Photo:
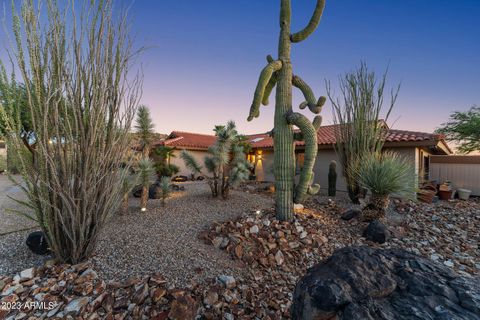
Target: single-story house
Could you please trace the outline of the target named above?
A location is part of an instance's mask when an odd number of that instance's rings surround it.
[[[420,179],[428,178],[429,166],[429,156],[434,155],[450,155],[452,151],[445,141],[442,135],[429,133],[390,129],[383,149],[397,152],[411,161],[412,166]],[[180,157],[181,150],[188,150],[203,165],[203,159],[206,154],[208,147],[215,143],[216,137],[212,135],[201,134],[178,131],[173,131],[165,140],[156,142],[154,148],[163,145],[175,148],[170,163],[177,165],[180,169],[179,174],[188,176],[192,173],[185,165]],[[328,184],[328,173],[329,163],[333,160],[337,161],[337,169],[338,177],[336,189],[346,191],[346,184],[342,174],[342,169],[338,161],[338,157],[334,149],[335,139],[335,125],[321,126],[318,132],[318,154],[314,169],[315,175],[315,182],[320,184],[322,188],[326,188]],[[248,160],[255,166],[256,179],[260,181],[274,181],[273,166],[273,139],[267,133],[247,135],[253,150],[248,156]],[[298,169],[302,167],[304,152],[304,141],[296,142],[296,160]]]

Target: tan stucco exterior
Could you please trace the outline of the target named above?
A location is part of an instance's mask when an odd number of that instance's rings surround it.
[[[180,154],[182,150],[175,150],[174,149],[173,154],[175,156],[170,158],[170,164],[175,165],[179,167],[179,171],[177,175],[183,175],[189,177],[193,173],[190,169],[186,167],[185,162],[181,159]],[[207,154],[207,152],[203,150],[187,150],[202,167],[204,166],[204,158]]]
[[[320,184],[321,188],[328,188],[328,175],[329,165],[332,160],[337,161],[337,190],[342,191],[347,191],[345,179],[343,175],[343,166],[339,163],[337,154],[333,148],[329,148],[327,149],[319,149],[316,162],[314,167],[315,179],[315,183]],[[402,156],[408,159],[415,171],[415,176],[422,176],[423,174],[422,157],[430,155],[430,153],[423,148],[410,146],[412,147],[385,148],[385,150],[390,150],[398,153]],[[264,149],[262,156],[262,166],[257,165],[256,170],[257,180],[268,181],[274,181],[273,168],[273,150],[265,151]],[[265,177],[264,180],[259,177]]]

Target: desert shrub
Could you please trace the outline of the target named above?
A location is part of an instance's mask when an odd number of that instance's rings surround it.
[[[388,151],[383,153],[378,152],[366,155],[356,161],[359,163],[349,167],[349,174],[358,182],[360,186],[370,191],[371,196],[369,205],[371,209],[377,211],[382,215],[388,206],[389,198],[392,194],[406,198],[413,198],[416,188],[416,182],[414,169],[408,160],[397,153]]]
[[[2,172],[6,170],[7,170],[7,161],[6,156],[2,155],[0,155],[0,172]]]
[[[179,167],[173,164],[166,164],[161,162],[157,162],[155,165],[155,170],[157,175],[159,179],[162,177],[170,177],[178,173],[179,171]]]
[[[170,177],[164,176],[166,177],[161,177],[160,182],[160,187],[162,203],[162,206],[165,206],[165,201],[170,195],[171,190],[170,187]]]
[[[383,122],[380,118],[383,107],[384,97],[384,91],[386,83],[386,73],[378,80],[374,72],[370,72],[364,62],[359,68],[340,77],[340,84],[341,98],[334,98],[329,84],[327,84],[327,92],[333,107],[334,122],[337,126],[334,133],[336,140],[335,149],[344,170],[343,174],[347,183],[348,194],[353,203],[359,203],[359,198],[363,192],[358,182],[350,173],[349,167],[357,163],[356,159],[382,150],[385,138],[388,133],[388,128],[386,124],[397,97],[398,89],[392,90],[390,102],[385,111]]]
[[[139,179],[138,175],[133,172],[132,173],[131,167],[124,165],[124,169],[123,167],[120,172],[121,182],[121,188],[123,196],[122,205],[122,213],[125,214],[128,212],[129,202],[129,196],[132,190],[137,184]]]
[[[47,236],[49,245],[57,260],[70,263],[77,263],[88,258],[94,251],[99,233],[108,219],[118,210],[122,197],[121,182],[122,178],[121,163],[129,147],[128,134],[138,103],[141,81],[138,75],[132,75],[130,69],[137,52],[133,50],[128,34],[128,24],[125,16],[113,17],[112,0],[86,1],[80,5],[62,6],[55,1],[48,1],[47,7],[42,7],[41,2],[23,0],[20,14],[13,8],[13,44],[10,56],[16,59],[14,68],[19,70],[25,87],[27,110],[31,119],[34,147],[31,151],[33,160],[24,155],[25,144],[19,134],[9,134],[9,153],[13,152],[24,183],[18,184],[26,193],[29,199],[21,202],[33,210],[33,214],[27,214],[37,222]],[[4,113],[8,132],[22,132],[22,123],[14,113]]]
[[[191,154],[184,150],[181,154],[181,158],[185,161],[186,166],[194,173],[205,177],[211,189],[212,196],[216,197],[220,194],[224,199],[228,198],[230,188],[236,186],[240,183],[248,179],[250,172],[250,166],[246,159],[246,155],[244,151],[244,136],[238,134],[234,121],[230,121],[226,126],[216,126],[214,130],[216,134],[217,139],[214,145],[210,147],[208,151],[209,155],[204,158],[205,172],[202,167]]]
[[[145,211],[149,195],[149,188],[152,183],[155,179],[154,175],[155,171],[152,161],[148,158],[142,158],[138,163],[138,180],[142,187],[141,199],[140,204],[142,211]]]

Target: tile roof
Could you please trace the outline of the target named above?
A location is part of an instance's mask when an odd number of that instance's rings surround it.
[[[164,145],[181,148],[206,149],[215,142],[216,138],[214,135],[199,134],[179,131],[173,131],[166,140],[157,142],[155,145]],[[422,132],[418,132],[402,130],[390,129],[385,142],[411,142],[430,141],[435,143],[444,139],[443,135]],[[317,133],[318,137],[318,145],[331,145],[336,142],[335,135],[335,131],[336,125],[321,126]],[[265,133],[261,134],[257,134],[247,135],[253,148],[269,148],[273,147],[273,139],[268,134]],[[300,146],[304,145],[304,141],[297,141],[296,145]]]
[[[167,146],[183,148],[202,149],[206,149],[215,143],[216,137],[212,135],[194,133],[179,131],[173,131],[165,140],[154,143],[155,146],[159,146],[163,145]]]

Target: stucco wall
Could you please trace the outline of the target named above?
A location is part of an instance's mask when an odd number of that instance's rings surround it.
[[[188,177],[193,173],[190,169],[186,167],[185,163],[180,156],[180,154],[182,150],[174,150],[173,154],[175,156],[170,158],[170,164],[172,164],[178,166],[180,170],[179,171],[177,175],[183,175]],[[207,154],[207,152],[205,151],[189,150],[188,151],[197,161],[203,168],[204,166],[204,158]]]
[[[334,159],[337,163],[337,190],[342,191],[347,191],[345,179],[343,175],[343,168],[339,162],[338,157],[334,149],[319,149],[314,168],[315,178],[315,183],[319,183],[322,188],[328,188],[328,176],[329,164]],[[257,164],[256,172],[257,176],[257,180],[261,180],[262,173],[265,177],[265,181],[274,181],[273,168],[273,152],[264,152],[262,159],[262,165],[261,169]],[[419,166],[419,149],[415,147],[402,147],[400,148],[387,148],[384,150],[392,150],[407,158],[411,162],[416,174],[418,174]]]

